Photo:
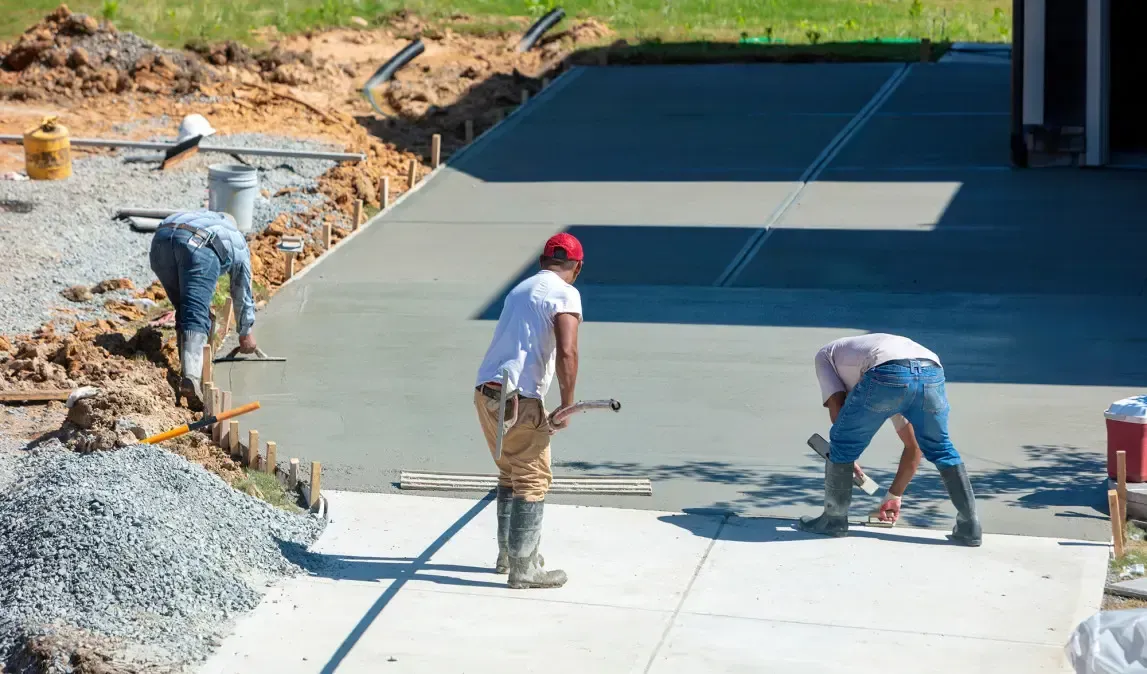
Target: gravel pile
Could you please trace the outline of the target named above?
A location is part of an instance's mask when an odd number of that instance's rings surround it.
[[[239,612],[255,608],[266,583],[300,570],[282,554],[281,541],[309,547],[321,531],[321,522],[312,516],[289,514],[234,490],[199,466],[156,447],[142,446],[85,455],[65,451],[58,444],[47,444],[19,459],[17,482],[0,496],[0,663],[31,636],[48,633],[62,625],[141,647],[169,662],[197,661],[209,655],[220,629]]]
[[[58,294],[72,285],[92,285],[108,278],[128,277],[139,287],[146,287],[154,278],[147,261],[151,234],[134,232],[126,224],[112,219],[116,211],[124,207],[182,209],[202,208],[207,205],[208,166],[217,163],[235,163],[235,158],[215,153],[199,153],[173,171],[159,171],[155,162],[125,162],[123,157],[153,154],[139,151],[124,151],[118,156],[96,156],[75,160],[72,178],[60,181],[0,181],[0,210],[0,284],[6,301],[0,304],[0,334],[30,331],[56,316],[67,325],[68,315],[52,314],[53,307],[65,307],[81,312],[71,318],[83,320],[107,316],[102,304],[111,296],[98,296],[87,303],[70,303]],[[337,164],[327,161],[243,156],[244,161],[260,168],[260,194],[256,199],[253,228],[260,231],[282,212],[301,212],[326,200],[320,193],[305,193],[316,186],[315,179]],[[339,151],[328,144],[254,134],[212,135],[210,144],[240,147],[267,147],[301,150]],[[292,186],[301,190],[275,197],[280,189]],[[173,133],[157,140],[174,140]]]

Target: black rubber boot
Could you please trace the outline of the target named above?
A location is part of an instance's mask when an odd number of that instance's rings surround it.
[[[853,467],[852,463],[834,463],[826,460],[825,479],[825,501],[824,512],[818,517],[801,517],[797,525],[798,529],[812,533],[841,537],[846,535],[848,530],[848,510],[851,502]]]
[[[568,579],[564,571],[558,570],[548,571],[543,569],[538,553],[545,501],[527,502],[520,498],[514,498],[511,507],[509,546],[509,587],[514,589],[537,588],[553,588],[563,586]]]
[[[961,463],[940,470],[941,477],[951,499],[957,511],[957,522],[950,537],[953,540],[967,546],[976,547],[982,545],[982,534],[980,522],[976,511],[974,494],[965,465]]]

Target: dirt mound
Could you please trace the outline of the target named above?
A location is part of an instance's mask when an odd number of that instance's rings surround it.
[[[41,21],[27,30],[5,54],[0,54],[4,67],[10,72],[0,82],[10,85],[9,96],[15,98],[33,98],[48,94],[82,97],[139,90],[146,93],[188,93],[207,78],[207,73],[197,61],[180,52],[163,49],[130,32],[120,32],[108,21],[100,21],[89,15],[71,12],[66,5],[62,5]]]

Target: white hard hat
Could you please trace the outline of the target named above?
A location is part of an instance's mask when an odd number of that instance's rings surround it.
[[[176,142],[180,143],[196,136],[209,136],[217,132],[201,114],[193,113],[184,117],[180,125],[178,137]]]

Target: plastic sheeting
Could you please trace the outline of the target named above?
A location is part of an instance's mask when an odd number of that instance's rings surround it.
[[[1065,648],[1067,656],[1077,674],[1147,674],[1147,609],[1133,610],[1101,611],[1081,622],[1072,633]]]

